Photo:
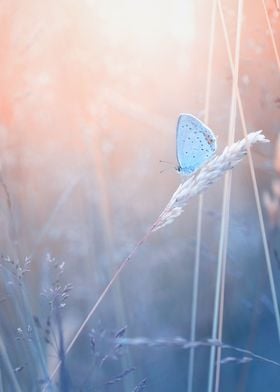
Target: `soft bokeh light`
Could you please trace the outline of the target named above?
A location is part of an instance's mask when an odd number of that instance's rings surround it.
[[[165,160],[176,163],[175,140],[177,116],[182,112],[191,113],[203,120],[204,116],[212,1],[192,0],[115,1],[109,0],[3,0],[0,4],[0,138],[1,254],[20,261],[31,255],[31,270],[26,279],[27,292],[32,306],[32,314],[45,318],[47,305],[42,305],[41,291],[50,285],[52,278],[46,254],[50,254],[65,265],[64,280],[74,285],[63,315],[64,340],[69,341],[119,264],[162,210],[181,180],[174,170],[159,173],[165,166],[158,161]],[[88,349],[88,333],[90,329],[118,329],[127,324],[129,336],[162,337],[189,336],[198,203],[195,198],[178,220],[150,238],[132,260],[90,321],[69,355],[67,364],[75,385],[79,386],[86,376],[91,355]],[[277,335],[265,265],[259,225],[248,162],[244,161],[233,173],[226,283],[224,339],[228,343],[245,347],[279,361]],[[269,146],[255,146],[253,157],[260,194],[266,192],[264,210],[277,283],[278,231],[271,232],[268,217],[279,171],[279,153],[275,149],[279,128],[279,72],[261,1],[244,1],[239,74],[239,86],[249,132],[262,129],[271,142]],[[202,339],[211,335],[215,278],[219,244],[223,181],[207,190],[203,212],[200,288],[198,302],[197,337]],[[188,354],[178,350],[142,349],[132,348],[121,362],[121,370],[135,365],[137,373],[124,384],[124,391],[131,391],[141,377],[149,380],[149,391],[186,391]],[[210,100],[209,125],[217,135],[220,153],[227,143],[232,79],[220,17],[216,15]],[[255,362],[245,365],[229,364],[222,367],[221,390],[243,392],[277,390],[280,380],[277,368]],[[14,368],[24,362],[11,330],[16,331],[23,323],[10,300],[3,303],[3,334]],[[194,392],[206,391],[209,349],[200,349],[196,358]],[[222,5],[233,52],[235,43],[237,0],[223,0]],[[280,14],[273,0],[266,3],[278,49]],[[32,390],[27,370],[17,375],[27,390]],[[103,372],[108,379],[116,373],[112,363]],[[242,136],[239,113],[237,117],[236,139]],[[0,298],[8,296],[3,285]],[[48,358],[51,369],[56,359]]]

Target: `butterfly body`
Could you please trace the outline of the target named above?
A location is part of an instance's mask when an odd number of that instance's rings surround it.
[[[210,128],[209,128],[202,122],[194,116],[189,114],[181,114],[178,119],[176,135],[176,149],[178,165],[177,170],[180,174],[185,175],[191,174],[200,168],[205,163],[212,158],[215,153],[217,148],[216,137]]]

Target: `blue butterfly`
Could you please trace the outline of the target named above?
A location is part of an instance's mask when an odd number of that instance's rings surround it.
[[[206,163],[215,153],[217,148],[216,138],[213,132],[202,122],[194,116],[189,114],[181,114],[178,119],[176,135],[176,150],[178,165],[177,170],[180,174],[187,175],[193,173]]]

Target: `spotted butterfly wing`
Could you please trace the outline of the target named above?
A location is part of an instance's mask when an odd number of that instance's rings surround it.
[[[207,126],[194,116],[189,114],[182,114],[178,117],[176,140],[176,148],[178,164],[178,171],[182,174],[190,174],[194,172],[198,169],[214,155],[217,147],[216,142],[216,138],[212,131]]]

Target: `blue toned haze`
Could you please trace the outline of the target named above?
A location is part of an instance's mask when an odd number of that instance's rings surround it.
[[[280,13],[275,0],[243,0],[242,18],[237,18],[239,0],[135,0],[0,0],[0,7],[0,392],[61,392],[207,392],[210,350],[220,342],[211,341],[219,254],[225,257],[223,301],[221,345],[221,358],[215,362],[215,370],[220,369],[219,392],[278,392],[280,383],[280,346],[266,255],[270,255],[277,300],[280,296],[280,70],[278,63],[280,44]],[[238,70],[238,90],[248,133],[261,130],[270,143],[255,143],[250,150],[262,211],[269,252],[265,252],[251,171],[245,149],[241,160],[232,171],[229,207],[224,209],[224,170],[232,168],[233,159],[219,159],[228,143],[233,81],[228,48],[235,62],[237,20],[242,21]],[[176,162],[176,149],[183,178],[173,169],[160,176],[160,159]],[[244,138],[239,102],[236,111],[235,142]],[[164,210],[160,224],[134,252],[135,246]],[[129,254],[130,260],[103,296],[104,290]],[[221,226],[228,228],[228,241],[220,241]],[[191,351],[194,355],[191,389],[189,367]],[[181,112],[193,114],[182,116],[176,140],[176,122]],[[204,204],[202,209],[197,195],[202,188]],[[165,208],[178,187],[180,191],[169,206]],[[194,276],[199,276],[195,299]],[[189,343],[195,323],[195,340]],[[228,213],[228,224],[221,225]]]

